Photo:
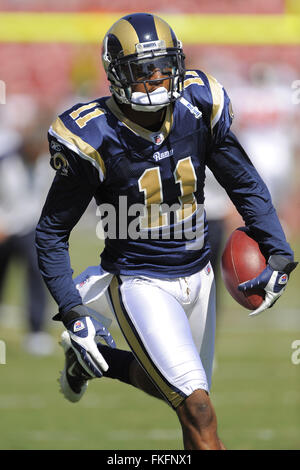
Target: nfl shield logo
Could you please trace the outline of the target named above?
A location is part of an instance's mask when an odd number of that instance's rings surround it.
[[[164,140],[164,136],[161,132],[160,134],[152,134],[151,137],[152,141],[157,145],[160,145]]]
[[[205,268],[205,271],[206,275],[209,275],[211,271],[211,266],[210,261]]]
[[[288,280],[288,278],[287,274],[283,274],[280,278],[278,282],[280,284],[286,284]]]
[[[79,320],[75,322],[73,330],[75,332],[77,332],[84,329],[85,327],[84,323],[81,321]]]

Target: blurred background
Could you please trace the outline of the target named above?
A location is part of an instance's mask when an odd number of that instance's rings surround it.
[[[226,89],[232,101],[235,117],[233,128],[269,188],[287,237],[295,252],[296,261],[300,259],[300,49],[300,2],[296,0],[172,0],[116,0],[109,2],[102,0],[70,0],[63,6],[59,0],[0,0],[0,338],[2,354],[0,358],[0,449],[182,449],[180,429],[173,411],[164,404],[126,385],[106,379],[89,383],[89,391],[77,405],[69,404],[59,393],[56,380],[63,365],[63,355],[58,343],[62,327],[50,319],[57,309],[40,279],[33,247],[34,230],[54,174],[50,166],[47,145],[47,130],[58,114],[77,102],[84,102],[109,93],[107,81],[101,65],[100,46],[104,34],[114,21],[130,12],[142,11],[156,13],[166,19],[183,42],[187,68],[198,68],[215,76]],[[218,416],[220,437],[230,449],[300,449],[300,323],[299,268],[293,273],[285,294],[272,309],[257,317],[248,318],[248,311],[237,304],[224,289],[219,270],[219,261],[226,239],[233,229],[244,224],[211,174],[207,173],[206,198],[218,291],[216,349],[212,398]],[[98,262],[103,242],[96,237],[96,207],[92,204],[71,235],[70,250],[74,276]],[[119,347],[127,348],[114,320],[111,329]]]

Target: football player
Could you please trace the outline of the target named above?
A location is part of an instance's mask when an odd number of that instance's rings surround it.
[[[198,70],[186,70],[182,45],[169,25],[154,14],[136,13],[121,18],[110,28],[103,41],[102,60],[110,85],[111,95],[73,106],[58,117],[49,129],[51,164],[57,172],[47,198],[36,232],[36,242],[41,272],[60,310],[54,319],[62,321],[66,329],[61,338],[66,360],[60,383],[65,397],[74,402],[81,398],[91,378],[105,376],[118,379],[165,400],[176,412],[182,427],[185,449],[224,449],[218,436],[216,416],[210,398],[215,326],[215,289],[205,215],[203,190],[206,164],[227,192],[268,261],[267,269],[258,278],[240,288],[248,290],[259,285],[266,290],[266,297],[262,310],[271,306],[283,292],[290,273],[296,264],[271,201],[268,190],[230,128],[233,116],[229,96],[215,78]],[[105,218],[106,238],[100,266],[89,267],[74,283],[68,250],[68,240],[71,231],[86,209],[93,197],[103,212],[112,214]],[[106,297],[131,351],[118,350],[101,315],[101,302],[105,297]],[[95,342],[99,336],[106,341],[107,345]]]

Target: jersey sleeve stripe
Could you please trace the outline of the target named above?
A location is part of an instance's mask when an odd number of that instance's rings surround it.
[[[211,124],[211,130],[214,130],[213,129],[219,120],[221,116],[224,106],[224,91],[222,86],[215,78],[210,75],[206,74],[207,78],[209,82],[210,89],[212,97],[212,101]]]
[[[184,88],[186,88],[191,85],[196,84],[201,86],[205,84],[204,83],[200,77],[196,77],[198,78],[188,78],[184,80]]]
[[[78,118],[81,113],[85,111],[93,108],[94,107],[98,106],[98,104],[97,102],[93,102],[86,105],[84,105],[70,113],[70,115],[74,120]]]
[[[199,75],[196,71],[192,70],[187,70],[185,74],[187,76],[199,77]]]
[[[49,130],[49,134],[56,138],[58,141],[77,154],[82,158],[88,161],[98,170],[101,183],[105,179],[106,171],[105,165],[103,160],[101,156],[98,151],[91,146],[78,136],[70,131],[63,123],[60,118],[57,118],[52,125]]]

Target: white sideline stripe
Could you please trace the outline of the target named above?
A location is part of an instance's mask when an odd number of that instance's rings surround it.
[[[243,394],[232,394],[217,392],[211,396],[215,405],[220,406],[226,406],[233,402],[238,405],[242,405],[246,402],[252,406],[256,406],[263,398],[265,394],[263,391],[255,392],[251,390],[247,392],[243,392]],[[294,407],[300,403],[300,398],[299,394],[297,390],[291,390],[283,394],[281,400],[285,407]],[[250,380],[251,376],[247,375],[248,379]],[[242,379],[245,378],[241,376]]]
[[[120,394],[113,395],[111,394],[106,396],[104,401],[101,395],[98,395],[101,393],[99,388],[99,392],[98,394],[89,392],[87,400],[84,400],[77,405],[81,407],[81,408],[90,409],[116,409],[118,406],[120,402]],[[93,386],[98,384],[93,384]],[[96,391],[96,386],[95,389]]]
[[[33,441],[46,442],[50,441],[71,442],[77,442],[82,440],[82,438],[81,434],[70,434],[69,430],[67,433],[59,432],[56,430],[52,431],[38,430],[34,430],[26,433],[26,438],[28,438],[32,440]]]
[[[257,432],[257,437],[262,440],[267,441],[269,441],[275,437],[276,433],[274,430],[270,429],[262,429]]]
[[[113,431],[109,432],[107,435],[108,438],[113,441],[119,440],[120,441],[125,441],[150,440],[156,440],[154,441],[165,439],[163,440],[168,440],[181,439],[182,435],[181,430],[177,429],[155,429],[157,430],[152,430],[145,433],[135,432],[131,430]]]
[[[39,409],[46,408],[47,404],[45,400],[38,395],[23,396],[17,395],[13,395],[0,395],[0,409],[25,409],[23,408],[30,409]]]

